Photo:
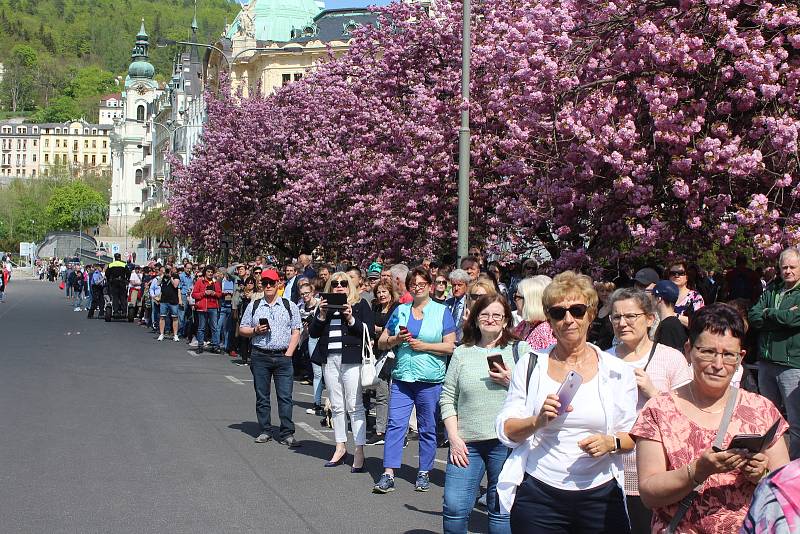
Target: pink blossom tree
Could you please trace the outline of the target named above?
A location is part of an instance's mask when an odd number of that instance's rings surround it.
[[[472,130],[471,241],[494,247],[511,244],[514,253],[538,239],[558,260],[557,267],[588,265],[668,251],[691,254],[715,244],[727,245],[737,232],[751,237],[754,247],[770,257],[786,244],[800,242],[800,218],[793,205],[799,193],[797,148],[800,70],[800,22],[796,4],[738,0],[617,0],[606,4],[585,0],[504,0],[476,5],[470,103],[460,103],[460,3],[444,0],[433,18],[426,17],[415,5],[395,4],[380,9],[381,25],[360,29],[349,53],[318,66],[313,73],[267,98],[243,99],[237,112],[230,100],[211,103],[204,146],[170,188],[177,197],[170,212],[176,228],[213,248],[223,222],[234,220],[238,230],[264,244],[274,240],[322,248],[363,259],[385,250],[400,257],[417,256],[454,249],[455,235],[458,113],[461,105],[470,105]]]

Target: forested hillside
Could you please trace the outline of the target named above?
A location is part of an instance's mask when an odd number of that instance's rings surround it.
[[[114,89],[114,77],[125,75],[135,37],[143,17],[151,42],[151,61],[156,69],[157,79],[165,80],[169,78],[175,47],[157,48],[154,44],[159,37],[186,40],[194,11],[194,0],[0,0],[0,62],[5,65],[6,75],[0,90],[0,109],[6,112],[34,112],[32,118],[36,120],[54,120],[76,113],[91,114],[91,98]],[[226,19],[231,22],[239,10],[239,3],[233,0],[197,0],[197,16],[200,42],[212,42],[221,34]],[[73,81],[76,77],[85,79],[81,90],[76,92]],[[9,87],[8,80],[13,78],[15,87]]]

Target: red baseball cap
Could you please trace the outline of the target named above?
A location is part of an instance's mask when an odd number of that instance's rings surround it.
[[[278,272],[273,269],[268,269],[261,272],[261,278],[262,280],[266,279],[278,282],[280,279]]]

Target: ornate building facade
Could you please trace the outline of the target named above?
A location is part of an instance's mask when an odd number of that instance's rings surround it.
[[[121,117],[114,120],[113,134],[111,138],[112,186],[109,214],[109,226],[116,231],[117,235],[126,235],[129,228],[141,217],[144,207],[150,196],[151,189],[148,183],[151,177],[153,164],[152,151],[152,132],[149,126],[155,102],[162,94],[158,84],[154,79],[155,71],[148,59],[149,39],[143,21],[131,56],[131,61],[121,97],[122,105]]]

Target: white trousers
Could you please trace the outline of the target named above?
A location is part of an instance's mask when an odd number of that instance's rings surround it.
[[[345,414],[349,416],[356,446],[366,444],[366,419],[362,396],[362,388],[360,382],[360,364],[341,364],[341,355],[328,356],[324,369],[324,376],[325,384],[328,389],[332,414],[332,422],[336,443],[347,443],[347,422]]]

